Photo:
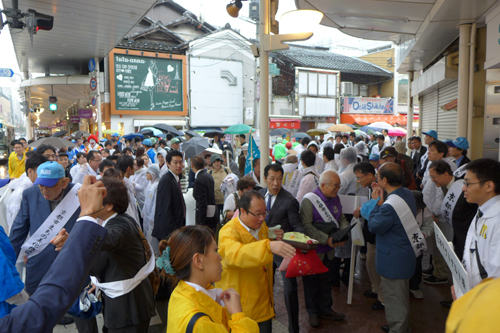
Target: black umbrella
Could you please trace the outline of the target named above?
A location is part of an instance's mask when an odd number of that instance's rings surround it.
[[[149,129],[144,129],[138,132],[142,134],[144,135],[147,135],[152,137],[153,135],[153,131]]]
[[[199,137],[195,137],[197,138],[192,138],[192,139],[183,143],[182,148],[186,158],[191,158],[201,153],[206,149],[209,148],[208,140],[207,138]]]
[[[52,137],[61,137],[68,133],[67,131],[63,130],[59,131],[58,131],[52,134]]]
[[[212,138],[216,135],[218,135],[220,139],[223,135],[224,136],[223,132],[218,130],[212,130],[204,133],[204,137],[208,137]]]
[[[91,134],[89,132],[85,131],[78,131],[72,134],[75,138],[78,138],[84,136],[90,136]]]
[[[56,148],[71,147],[76,145],[70,141],[60,138],[52,137],[48,137],[46,138],[42,138],[35,141],[28,145],[28,147],[35,147],[35,148],[43,144],[50,145]]]
[[[189,130],[184,133],[194,138],[198,138],[202,137],[201,135],[196,132],[192,130]]]
[[[152,126],[150,127],[153,127],[163,131],[172,133],[175,136],[181,136],[183,133],[178,130],[172,126],[165,124],[159,123]]]
[[[281,136],[289,132],[290,132],[290,130],[285,128],[277,128],[270,132],[270,136]]]
[[[291,137],[295,137],[297,139],[301,139],[305,137],[311,138],[310,137],[307,133],[301,132],[299,132],[295,134]]]

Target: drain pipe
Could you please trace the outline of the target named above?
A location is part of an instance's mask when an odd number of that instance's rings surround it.
[[[468,105],[469,65],[469,50],[468,48],[470,44],[470,24],[459,25],[460,32],[459,41],[459,59],[458,82],[458,95],[457,118],[457,137],[465,137],[467,134],[467,115]]]
[[[478,24],[474,23],[471,28],[470,47],[470,56],[469,73],[468,110],[467,133],[467,140],[472,148],[472,138],[473,116],[473,106],[474,84],[475,58],[476,38],[477,29],[477,25]]]

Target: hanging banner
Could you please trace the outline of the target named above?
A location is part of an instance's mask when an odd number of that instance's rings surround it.
[[[70,117],[70,122],[73,123],[79,123],[80,121],[80,117],[78,116],[73,115],[71,116]]]
[[[79,109],[78,112],[80,118],[88,119],[92,118],[93,109]]]
[[[348,97],[344,97],[343,108],[342,113],[354,113],[358,114],[362,113],[375,114],[394,114],[393,103],[394,100],[391,98],[368,98]]]

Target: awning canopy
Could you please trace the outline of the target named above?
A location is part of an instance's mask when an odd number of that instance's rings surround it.
[[[356,124],[364,126],[376,122],[385,122],[391,125],[399,124],[403,126],[407,124],[407,117],[402,115],[397,116],[391,115],[384,115],[362,114],[341,114],[341,124]]]
[[[293,129],[299,129],[300,127],[301,120],[299,119],[270,119],[270,129],[282,128]]]

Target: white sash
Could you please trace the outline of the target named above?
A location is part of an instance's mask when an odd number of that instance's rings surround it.
[[[339,227],[339,223],[338,222],[333,216],[321,198],[316,194],[312,192],[308,192],[310,193],[305,194],[303,198],[304,199],[308,199],[313,205],[316,209],[320,215],[324,222],[331,222],[335,223],[336,226]]]
[[[462,189],[464,185],[464,180],[456,180],[450,188],[444,198],[441,208],[441,215],[445,218],[446,222],[452,225],[452,217],[454,209],[459,198],[462,192]]]
[[[293,174],[289,183],[289,192],[294,193],[295,187],[297,187],[299,184],[298,180],[300,176],[300,172],[297,168],[296,170],[294,170]]]
[[[31,237],[22,245],[21,250],[24,255],[28,258],[30,258],[42,252],[50,242],[60,231],[64,227],[71,217],[80,206],[77,192],[81,186],[81,184],[74,184],[71,190],[67,193],[63,199]]]
[[[91,276],[91,281],[96,287],[104,292],[107,296],[111,298],[115,298],[124,295],[128,293],[137,287],[144,279],[148,277],[153,270],[155,266],[155,260],[154,251],[151,245],[149,244],[151,251],[151,255],[150,259],[136,274],[133,278],[128,279],[119,281],[109,282],[103,283],[99,282],[95,276]]]
[[[462,178],[465,174],[467,170],[465,170],[466,167],[468,163],[467,163],[456,169],[453,175],[458,178]]]
[[[421,158],[420,162],[421,164],[422,169],[425,163],[428,159],[428,151],[426,151],[426,152]]]
[[[395,195],[390,195],[384,204],[388,204],[392,206],[396,212],[404,228],[411,245],[415,253],[416,257],[420,256],[426,248],[426,243],[425,239],[411,210],[407,203],[399,196],[394,194]]]

